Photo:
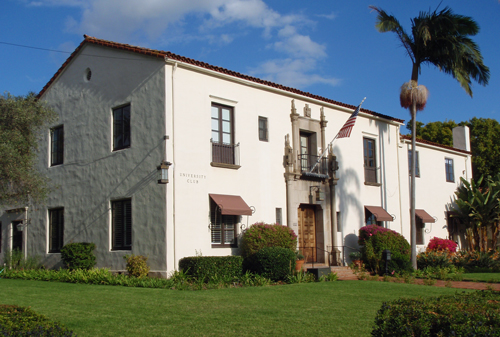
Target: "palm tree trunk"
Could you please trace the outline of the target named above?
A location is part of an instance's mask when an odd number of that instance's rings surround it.
[[[410,188],[410,225],[411,233],[410,237],[411,251],[411,262],[412,266],[416,271],[417,267],[416,244],[416,221],[415,217],[416,193],[415,179],[416,169],[416,114],[417,110],[416,105],[416,100],[413,101],[410,111],[412,122],[412,128],[411,141],[412,147],[411,152],[412,162]],[[415,84],[418,84],[418,64],[414,62],[412,70],[411,80],[415,81]]]
[[[412,161],[410,189],[411,194],[410,201],[410,216],[411,236],[410,234],[411,242],[411,262],[412,266],[416,271],[417,267],[416,244],[416,222],[415,215],[416,201],[415,203],[416,195],[415,181],[416,165],[416,105],[416,101],[414,101],[411,108],[412,122],[412,137],[411,141],[412,145],[411,154]]]

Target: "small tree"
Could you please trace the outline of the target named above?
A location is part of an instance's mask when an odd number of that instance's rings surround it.
[[[35,168],[38,147],[38,143],[42,130],[45,130],[48,124],[54,122],[57,118],[57,114],[43,103],[37,99],[33,92],[25,96],[12,96],[8,93],[0,96],[0,205],[17,204],[27,203],[29,196],[36,200],[43,200],[48,193],[47,178],[41,175]]]

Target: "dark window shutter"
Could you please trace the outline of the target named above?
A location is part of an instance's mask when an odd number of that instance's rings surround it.
[[[63,245],[64,221],[64,209],[57,209],[49,210],[49,252],[54,253],[59,253]]]
[[[122,227],[123,219],[123,208],[121,202],[114,202],[112,211],[113,217],[113,249],[118,249],[122,247],[123,245],[123,231]]]
[[[132,217],[131,202],[132,201],[128,200],[123,202],[124,214],[124,225],[123,223],[124,231],[124,248],[130,248],[132,244]]]
[[[113,241],[112,250],[130,250],[132,245],[132,219],[131,200],[121,200],[112,202],[112,219]]]

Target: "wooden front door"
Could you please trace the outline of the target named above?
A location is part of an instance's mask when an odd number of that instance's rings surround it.
[[[299,228],[299,249],[302,250],[303,255],[306,257],[306,262],[316,262],[316,231],[315,210],[314,206],[306,205],[301,205],[298,210]]]

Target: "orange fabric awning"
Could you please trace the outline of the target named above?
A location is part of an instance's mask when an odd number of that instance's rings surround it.
[[[215,202],[220,209],[222,215],[252,215],[252,211],[250,208],[240,196],[230,195],[213,194],[209,194],[210,198]]]
[[[415,209],[415,216],[421,219],[423,223],[435,223],[435,219],[424,210],[422,209]]]
[[[374,215],[377,221],[393,221],[393,218],[386,210],[379,206],[366,206],[365,204],[365,208]]]

